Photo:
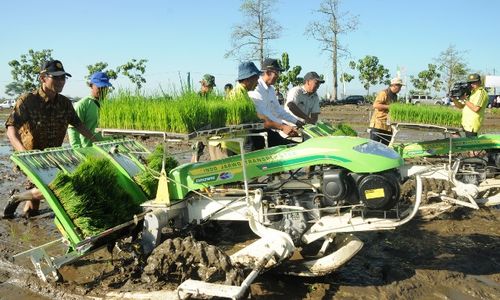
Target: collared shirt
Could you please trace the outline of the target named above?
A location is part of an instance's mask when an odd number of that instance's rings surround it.
[[[99,109],[100,109],[98,101],[91,96],[87,96],[77,102],[74,106],[75,111],[79,118],[88,129],[91,133],[95,135],[95,130],[98,126],[99,116]],[[68,129],[68,135],[70,143],[72,147],[88,147],[92,146],[92,142],[79,133],[74,127],[70,126]]]
[[[284,109],[279,103],[273,86],[268,86],[260,76],[258,84],[254,91],[250,91],[248,94],[253,101],[255,105],[257,113],[266,116],[269,120],[282,124],[285,120],[294,124],[299,120],[286,111]]]
[[[478,112],[474,112],[467,106],[464,107],[462,113],[462,125],[465,130],[471,132],[478,132],[483,122],[484,118],[485,109],[489,101],[488,95],[486,90],[482,87],[478,87],[472,91],[467,101],[471,102],[471,103],[480,108]]]
[[[307,93],[303,86],[297,86],[290,89],[287,94],[287,98],[285,106],[285,110],[291,114],[298,119],[302,119],[297,116],[293,114],[293,113],[288,106],[289,103],[295,103],[299,109],[306,115],[310,117],[313,114],[320,113],[320,107],[319,103],[320,101],[319,97],[316,92],[311,94]]]
[[[388,116],[389,110],[381,110],[375,109],[371,119],[369,127],[389,131],[393,131],[388,123]],[[397,100],[397,94],[392,93],[388,87],[387,89],[380,91],[375,100],[374,105],[377,103],[387,105],[389,105]]]
[[[21,142],[27,150],[37,149],[42,150],[49,147],[58,147],[62,145],[68,125],[70,124],[76,127],[80,126],[81,122],[72,106],[71,101],[63,95],[57,94],[55,98],[50,99],[41,88],[33,92],[22,95],[17,101],[13,110],[5,123],[6,127],[13,126],[17,129],[20,136]]]

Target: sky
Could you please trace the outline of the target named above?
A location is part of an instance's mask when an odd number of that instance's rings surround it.
[[[204,73],[215,74],[218,90],[228,83],[234,83],[237,73],[238,59],[223,57],[231,47],[231,33],[235,25],[244,23],[244,18],[240,10],[241,0],[185,0],[181,1],[163,0],[151,0],[133,1],[129,0],[45,1],[21,0],[17,1],[2,1],[0,24],[0,97],[5,97],[5,87],[12,79],[8,62],[21,56],[30,50],[53,49],[52,57],[61,60],[65,68],[73,76],[67,82],[62,94],[73,97],[84,97],[90,92],[85,83],[86,66],[100,61],[107,62],[112,69],[132,59],[147,59],[144,92],[174,91],[180,88],[180,77],[185,78],[189,71],[196,89]],[[381,64],[390,70],[391,77],[395,77],[399,66],[403,80],[423,70],[451,45],[462,52],[470,70],[487,75],[500,73],[500,17],[500,0],[342,0],[340,10],[358,18],[359,22],[356,30],[340,37],[340,43],[350,51],[350,57],[341,60],[340,69],[356,76],[355,80],[346,85],[346,94],[366,94],[355,71],[348,69],[348,62],[369,55],[377,56]],[[332,89],[331,62],[327,53],[321,51],[319,42],[304,35],[309,22],[320,20],[317,10],[322,0],[278,0],[273,17],[283,30],[280,38],[271,42],[270,47],[278,58],[284,51],[289,54],[290,64],[303,66],[301,76],[310,70],[324,75],[326,80],[319,91],[321,97]],[[113,85],[118,88],[133,89],[131,82],[119,78]],[[371,87],[371,92],[383,87]]]

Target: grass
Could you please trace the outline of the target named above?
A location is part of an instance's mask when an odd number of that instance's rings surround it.
[[[390,117],[391,121],[413,123],[428,124],[445,126],[460,127],[461,125],[461,111],[455,108],[433,105],[416,105],[395,103],[390,105]]]
[[[210,95],[206,98],[200,96],[194,92],[184,92],[178,96],[146,96],[123,91],[119,91],[116,95],[102,103],[100,114],[100,128],[112,128],[161,131],[166,132],[187,133],[206,128],[217,128],[232,125],[255,122],[257,118],[254,103],[244,98],[227,100],[218,95]]]

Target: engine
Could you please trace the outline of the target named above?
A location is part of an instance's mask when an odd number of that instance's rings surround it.
[[[324,171],[323,176],[322,191],[324,196],[323,201],[323,206],[329,206],[349,204],[364,204],[368,209],[381,210],[388,210],[393,208],[399,200],[400,192],[400,188],[398,178],[396,172],[387,172],[375,174],[363,174],[351,173],[344,169],[331,169]]]
[[[326,169],[319,172],[315,182],[313,179],[306,180],[294,178],[281,183],[276,189],[269,188],[263,201],[264,213],[266,217],[266,222],[269,226],[289,234],[295,242],[299,242],[302,235],[312,222],[320,218],[322,209],[332,207],[340,206],[361,205],[364,212],[393,210],[400,198],[399,174],[395,171],[390,171],[374,174],[359,174],[350,172],[344,169]]]

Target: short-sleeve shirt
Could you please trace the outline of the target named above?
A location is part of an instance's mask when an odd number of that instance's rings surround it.
[[[292,111],[289,109],[288,104],[293,102],[305,115],[310,116],[313,114],[320,113],[320,104],[319,106],[320,101],[319,97],[316,93],[308,94],[306,90],[301,86],[296,86],[289,90],[287,94],[287,98],[285,106],[285,110],[296,117],[297,119],[301,119],[298,116],[294,115]]]
[[[388,110],[382,110],[374,109],[374,111],[370,123],[369,127],[389,131],[393,131],[388,123],[388,114],[389,114]],[[389,105],[397,100],[397,94],[392,93],[389,88],[379,92],[374,102],[374,105],[378,103],[379,104]]]
[[[481,127],[483,122],[484,118],[485,109],[489,101],[488,94],[486,90],[482,87],[474,89],[468,99],[471,103],[480,108],[478,112],[474,112],[467,106],[464,107],[462,113],[462,125],[464,130],[477,133]]]
[[[88,96],[75,103],[74,107],[76,112],[79,118],[91,133],[95,135],[95,130],[98,126],[99,116],[99,111],[100,107],[98,101],[90,96]],[[70,126],[68,129],[68,135],[70,143],[72,147],[88,147],[92,146],[92,141],[91,141],[79,133],[74,127]]]
[[[51,99],[44,93],[41,88],[33,92],[24,94],[19,97],[13,110],[5,123],[6,127],[12,126],[16,128],[20,136],[21,142],[27,150],[31,150],[35,149],[42,150],[49,147],[58,147],[62,145],[68,125],[70,124],[76,127],[80,126],[81,122],[76,113],[69,99],[63,95],[57,94],[55,98]]]

